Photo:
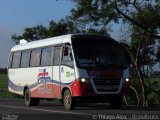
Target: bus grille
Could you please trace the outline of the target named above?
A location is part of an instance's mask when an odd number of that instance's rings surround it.
[[[95,85],[98,92],[111,92],[114,91],[112,92],[118,91],[120,84],[120,79],[108,79],[104,78],[106,79],[100,78],[95,78],[97,79],[93,79]]]

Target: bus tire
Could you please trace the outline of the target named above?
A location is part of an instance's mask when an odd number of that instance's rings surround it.
[[[38,106],[40,102],[40,99],[38,98],[33,98],[31,97],[29,89],[26,89],[24,94],[25,104],[27,106]]]
[[[67,88],[64,93],[63,98],[64,108],[67,110],[71,110],[75,108],[76,104],[76,98],[73,98],[71,95],[71,93]]]
[[[111,97],[110,100],[110,104],[112,108],[116,109],[120,109],[122,107],[123,97],[121,96],[113,96],[115,97]]]

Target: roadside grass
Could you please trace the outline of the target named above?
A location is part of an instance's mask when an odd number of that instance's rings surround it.
[[[7,74],[0,74],[0,89],[6,89],[8,85],[7,76]]]
[[[22,97],[16,94],[12,93],[8,91],[8,79],[7,74],[0,74],[0,98],[22,98]]]
[[[23,97],[16,94],[9,92],[8,89],[1,89],[0,92],[0,99],[3,98],[21,98]]]

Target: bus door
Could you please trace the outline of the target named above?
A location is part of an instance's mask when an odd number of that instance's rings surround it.
[[[69,86],[75,79],[75,75],[74,66],[73,57],[72,50],[70,46],[71,45],[66,44],[64,46],[63,44],[62,51],[62,57],[61,61],[60,70],[61,83],[62,87],[69,87]]]
[[[60,97],[61,95],[61,82],[60,78],[61,80],[60,75],[60,69],[61,55],[62,51],[61,53],[62,49],[62,46],[54,46],[53,51],[53,55],[54,53],[53,58],[53,78],[52,76],[53,80],[53,91],[54,97]]]

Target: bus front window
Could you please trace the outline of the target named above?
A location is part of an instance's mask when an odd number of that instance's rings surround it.
[[[110,57],[109,50],[108,52],[105,48],[102,48],[95,50],[97,52],[98,51],[97,55],[96,60],[97,63],[102,64],[108,64],[110,61]]]
[[[119,46],[111,46],[105,45],[107,46],[102,45],[104,46],[100,45],[102,46],[80,46],[76,47],[75,57],[79,67],[106,67],[110,65],[124,68],[128,67],[128,63],[129,64],[125,56],[125,53],[123,49]]]

